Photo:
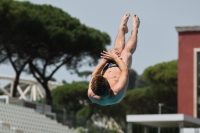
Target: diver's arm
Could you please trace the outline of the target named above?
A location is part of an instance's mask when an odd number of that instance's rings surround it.
[[[114,95],[117,95],[118,92],[124,89],[125,89],[126,84],[128,80],[129,72],[129,70],[125,63],[118,57],[116,57],[115,59],[114,57],[114,61],[118,64],[119,69],[121,70],[121,74],[119,79],[116,85],[112,88]]]
[[[100,74],[103,68],[107,63],[108,61],[106,59],[102,59],[101,61],[96,67],[93,72],[91,76],[91,79],[95,76]]]

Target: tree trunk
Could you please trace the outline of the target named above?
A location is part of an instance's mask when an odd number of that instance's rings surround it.
[[[51,92],[48,86],[48,81],[47,81],[44,79],[43,78],[44,82],[42,84],[43,88],[44,87],[46,94],[46,103],[51,106],[52,106],[52,101],[53,99],[51,95]]]
[[[13,87],[12,90],[13,88],[12,97],[17,97],[16,93],[17,95],[17,87],[19,83],[20,73],[16,72],[16,74]]]

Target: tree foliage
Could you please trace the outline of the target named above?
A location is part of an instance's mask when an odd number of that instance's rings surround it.
[[[82,83],[74,83],[70,84],[66,84],[62,86],[57,87],[56,89],[52,90],[52,96],[54,97],[53,101],[54,105],[61,106],[65,108],[68,111],[71,118],[73,122],[72,124],[76,127],[77,123],[76,114],[77,116],[78,111],[79,111],[88,104],[89,100],[87,97],[87,85],[86,85]]]
[[[176,113],[177,111],[177,61],[172,61],[168,62],[165,62],[157,64],[154,66],[148,67],[144,72],[142,76],[143,79],[145,83],[148,83],[148,86],[141,88],[137,88],[133,90],[127,91],[126,97],[124,99],[125,103],[126,103],[131,106],[128,106],[128,111],[129,113],[140,114],[149,114],[158,113],[158,103],[163,103],[164,105],[162,108],[162,113]]]
[[[31,11],[31,17],[39,22],[41,27],[43,27],[41,32],[45,35],[41,40],[39,35],[38,38],[39,38],[38,42],[42,44],[39,51],[37,50],[39,56],[39,60],[36,56],[29,64],[30,71],[38,81],[42,84],[46,91],[47,97],[49,101],[48,104],[50,104],[51,98],[47,83],[51,78],[56,71],[62,66],[66,64],[68,68],[75,69],[81,65],[81,60],[88,56],[91,58],[89,64],[96,64],[99,57],[99,52],[105,49],[105,45],[110,43],[110,39],[108,35],[92,28],[86,26],[80,23],[78,19],[73,18],[68,14],[57,8],[51,6],[43,5],[35,5],[28,3],[22,3]],[[53,70],[49,73],[47,69],[49,67]],[[43,64],[42,66],[39,64]]]
[[[160,63],[155,65],[148,68],[144,71],[144,79],[152,86],[157,88],[161,88],[165,87],[173,89],[176,89],[177,85],[177,60],[175,60],[173,61]]]
[[[172,60],[174,61],[160,63],[155,65],[148,68],[144,71],[144,77],[146,81],[149,85],[154,93],[155,94],[154,97],[157,101],[157,103],[163,103],[165,104],[164,108],[166,113],[176,113],[177,111],[177,69],[178,71],[177,64],[177,60]]]
[[[136,88],[136,89],[128,91],[127,92],[126,96],[125,96],[124,100],[127,105],[127,113],[136,114],[151,114],[155,113],[155,99],[153,97],[149,88]]]
[[[148,84],[145,80],[143,75],[138,75],[136,80],[135,83],[135,88],[144,88],[148,86]]]
[[[129,90],[135,88],[136,82],[138,75],[136,71],[132,69],[130,69],[129,72],[129,79],[128,88],[127,89]]]
[[[27,49],[27,36],[25,27],[23,25],[26,20],[27,22],[26,18],[27,14],[24,7],[18,3],[11,0],[4,0],[0,1],[0,26],[1,24],[0,33],[0,63],[2,60],[2,62],[6,60],[7,59],[11,64],[14,69],[16,74],[15,81],[13,87],[14,87],[13,96],[16,96],[16,89],[19,82],[19,78],[21,73],[24,69],[30,58],[30,56],[26,55],[23,51],[23,50],[26,46]]]

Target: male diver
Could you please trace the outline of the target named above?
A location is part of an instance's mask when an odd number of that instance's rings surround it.
[[[118,33],[115,41],[114,48],[108,52],[104,50],[101,54],[101,58],[102,58],[101,62],[97,65],[91,76],[91,79],[89,85],[88,92],[88,96],[90,100],[97,104],[105,106],[106,105],[111,105],[120,102],[123,98],[125,96],[129,78],[129,70],[131,66],[132,62],[132,56],[136,49],[137,41],[137,35],[140,22],[139,18],[137,15],[133,15],[133,18],[131,35],[126,45],[125,44],[125,34],[129,32],[128,31],[127,23],[130,16],[130,13],[126,13],[122,18]]]

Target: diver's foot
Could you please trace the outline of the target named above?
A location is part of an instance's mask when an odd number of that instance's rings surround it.
[[[120,26],[124,31],[124,33],[128,33],[128,30],[127,23],[130,16],[130,13],[125,14],[122,18],[122,20]]]
[[[135,28],[139,28],[140,22],[140,21],[139,17],[135,14],[134,13],[133,20],[133,30]]]

